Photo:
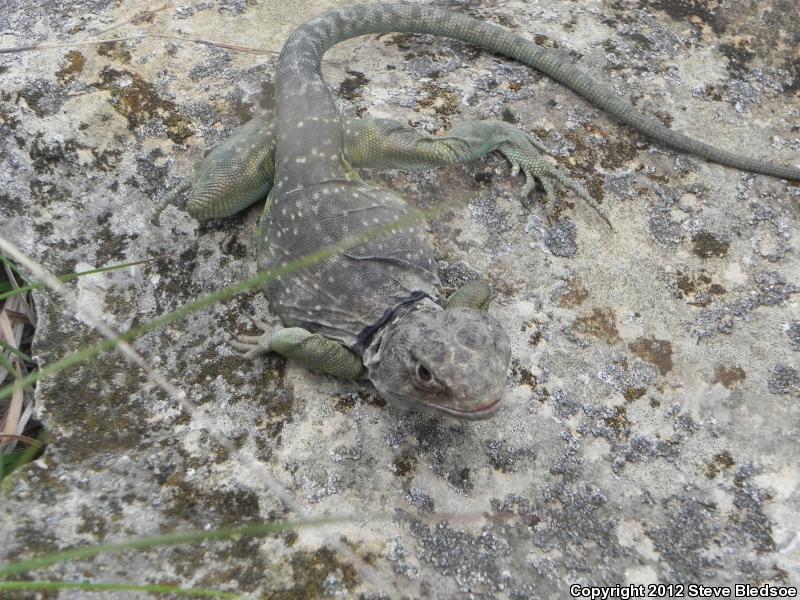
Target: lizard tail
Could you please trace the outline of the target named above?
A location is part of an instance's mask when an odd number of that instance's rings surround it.
[[[667,128],[656,119],[643,114],[609,88],[599,83],[571,64],[557,52],[538,46],[532,42],[498,26],[463,15],[431,7],[414,5],[378,4],[349,7],[331,11],[310,21],[292,34],[287,42],[284,53],[296,53],[287,63],[297,65],[319,64],[325,51],[340,41],[361,35],[392,32],[423,33],[452,38],[477,46],[488,51],[513,58],[546,74],[639,132],[654,140],[679,151],[699,156],[722,165],[792,180],[800,180],[800,168],[773,163],[745,156],[714,147]]]

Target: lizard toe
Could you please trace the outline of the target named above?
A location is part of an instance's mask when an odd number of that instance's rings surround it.
[[[267,332],[272,330],[273,328],[265,322],[254,317],[250,319],[252,320],[252,322],[263,332]]]
[[[228,341],[228,345],[234,349],[240,352],[245,359],[252,360],[262,355],[266,354],[269,350],[268,348],[259,343],[251,343],[242,341],[242,339],[251,339],[255,337],[256,341],[261,338],[254,336],[237,336],[240,341],[232,340]]]

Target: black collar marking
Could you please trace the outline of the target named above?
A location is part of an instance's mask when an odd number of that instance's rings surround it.
[[[349,349],[361,357],[364,351],[369,345],[374,334],[384,325],[393,318],[401,307],[411,304],[427,297],[435,301],[433,297],[421,290],[416,290],[393,307],[386,309],[383,315],[374,323],[364,328],[357,337],[357,341]]]

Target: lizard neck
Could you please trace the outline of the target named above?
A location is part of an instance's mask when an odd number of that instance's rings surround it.
[[[364,358],[365,363],[376,355],[380,347],[382,338],[386,331],[408,314],[422,310],[429,311],[443,310],[441,306],[435,302],[433,298],[425,292],[417,290],[392,308],[387,310],[381,318],[372,325],[364,329],[359,335],[356,343],[350,349]]]

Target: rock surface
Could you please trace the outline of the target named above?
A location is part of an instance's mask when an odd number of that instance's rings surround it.
[[[443,278],[452,285],[481,272],[497,289],[492,311],[506,327],[515,345],[504,406],[493,421],[468,423],[404,412],[380,401],[368,387],[337,382],[279,361],[244,363],[226,345],[232,334],[253,332],[248,315],[266,316],[265,300],[255,290],[159,329],[135,342],[135,347],[198,407],[188,414],[138,369],[113,352],[40,383],[37,409],[52,435],[47,455],[14,476],[0,518],[5,562],[63,548],[178,530],[215,528],[294,516],[267,488],[275,480],[311,515],[356,515],[353,523],[265,537],[162,548],[60,565],[35,575],[58,580],[181,584],[276,598],[348,597],[376,591],[330,541],[340,539],[379,574],[387,597],[566,598],[569,585],[800,583],[800,333],[799,188],[773,178],[750,175],[657,148],[532,69],[449,40],[386,34],[343,43],[328,54],[325,74],[345,114],[402,119],[433,133],[465,118],[503,118],[542,136],[562,164],[602,197],[614,234],[583,204],[570,198],[550,223],[539,201],[523,202],[500,156],[426,173],[367,173],[424,209],[456,194],[465,206],[432,222]],[[38,5],[6,0],[0,19],[0,47],[59,42],[67,46],[0,56],[0,233],[57,274],[149,258],[154,262],[72,283],[82,306],[93,308],[119,333],[253,274],[255,208],[239,217],[200,226],[178,209],[168,209],[157,227],[149,219],[165,190],[190,173],[203,154],[261,106],[269,108],[275,54],[258,55],[158,36],[87,46],[75,42],[156,33],[277,51],[294,26],[345,1],[261,2],[226,0],[181,4],[131,22],[139,3],[96,0]],[[554,48],[674,128],[716,145],[790,164],[800,164],[800,9],[794,0],[714,2],[464,1],[437,3],[505,26]],[[100,339],[52,293],[42,293],[35,353],[45,364]],[[255,456],[263,476],[253,475],[241,455]],[[221,435],[239,450],[232,454],[216,443]],[[73,590],[50,597],[83,598]],[[106,597],[140,597],[123,591]]]

